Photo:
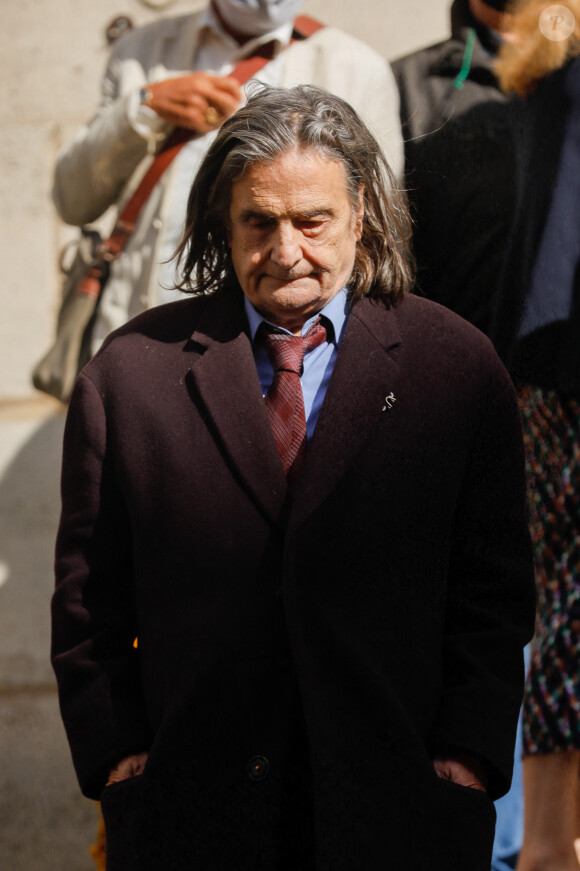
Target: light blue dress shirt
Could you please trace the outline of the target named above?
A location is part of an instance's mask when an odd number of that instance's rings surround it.
[[[327,337],[325,341],[305,355],[301,379],[307,428],[307,439],[310,440],[317,422],[334,366],[350,308],[347,289],[343,287],[322,310],[307,321],[303,326],[301,334],[304,335],[319,315],[326,321]],[[286,330],[266,320],[244,296],[245,309],[249,324],[255,362],[264,397],[273,381],[274,371],[265,347],[259,342],[254,341],[258,328],[263,321],[274,326],[277,330],[291,334]]]

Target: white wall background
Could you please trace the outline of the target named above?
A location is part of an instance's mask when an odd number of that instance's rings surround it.
[[[30,384],[30,367],[48,347],[53,332],[60,288],[56,265],[59,246],[71,233],[58,222],[50,201],[51,177],[56,151],[93,112],[98,98],[98,82],[107,57],[105,27],[116,15],[127,14],[139,25],[162,14],[178,14],[198,8],[192,0],[176,0],[158,12],[138,0],[0,0],[3,21],[0,31],[0,77],[3,107],[0,136],[0,303],[0,754],[0,868],[9,871],[89,871],[94,866],[86,851],[95,830],[95,809],[78,794],[58,715],[49,657],[48,609],[52,582],[52,552],[58,509],[58,471],[63,418],[61,407],[35,393]],[[305,11],[364,39],[390,59],[445,37],[448,30],[448,0],[308,0]]]

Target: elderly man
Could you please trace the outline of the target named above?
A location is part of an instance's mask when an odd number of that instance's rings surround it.
[[[168,261],[181,238],[189,186],[221,122],[237,109],[243,97],[239,84],[230,75],[237,64],[249,57],[260,53],[272,58],[257,75],[261,81],[286,87],[302,83],[318,84],[349,101],[371,127],[397,174],[402,175],[403,149],[397,89],[389,64],[376,52],[352,36],[332,27],[324,27],[308,38],[291,43],[294,19],[303,5],[303,0],[213,0],[199,13],[161,19],[127,34],[115,44],[103,81],[101,106],[93,119],[58,156],[52,197],[63,221],[79,226],[97,220],[110,206],[122,207],[150,160],[176,125],[195,134],[160,180],[143,209],[124,252],[115,260],[92,327],[92,351],[96,350],[109,331],[145,309],[176,297],[168,288],[175,283],[175,273]]]
[[[348,104],[322,90],[306,86],[290,90],[264,89],[223,125],[200,168],[189,197],[185,236],[180,251],[183,287],[194,296],[145,313],[111,335],[78,379],[69,409],[64,452],[62,517],[57,546],[53,652],[63,714],[81,787],[89,797],[101,797],[107,828],[110,871],[199,868],[208,871],[411,869],[415,871],[488,871],[494,823],[493,798],[508,789],[523,676],[522,648],[533,630],[534,600],[519,419],[511,382],[488,342],[476,329],[440,306],[413,296],[403,237],[408,218],[376,141]]]

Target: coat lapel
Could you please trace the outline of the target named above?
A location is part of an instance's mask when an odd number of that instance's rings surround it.
[[[296,530],[330,493],[344,475],[358,451],[382,418],[385,399],[392,391],[397,396],[398,367],[392,351],[400,342],[401,338],[393,310],[386,310],[382,303],[365,298],[357,303],[351,312],[317,425],[307,453],[289,524],[289,533]]]
[[[209,299],[204,315],[192,337],[198,352],[191,366],[191,371],[196,390],[208,413],[215,429],[218,442],[227,455],[236,474],[240,477],[251,497],[272,522],[279,522],[286,494],[287,484],[265,408],[250,341],[246,333],[246,322],[240,293],[221,293]]]

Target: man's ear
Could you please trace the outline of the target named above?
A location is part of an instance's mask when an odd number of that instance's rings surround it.
[[[362,237],[362,231],[364,215],[364,186],[360,184],[358,191],[358,202],[355,211],[355,233],[357,243]]]

